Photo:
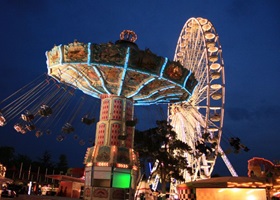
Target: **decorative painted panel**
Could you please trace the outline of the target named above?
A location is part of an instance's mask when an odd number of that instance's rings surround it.
[[[130,163],[129,149],[128,148],[124,148],[120,147],[118,148],[117,157],[117,161],[116,161],[117,163],[128,164]]]
[[[97,141],[97,145],[103,145],[104,143],[105,136],[106,132],[106,124],[104,123],[99,123],[98,126]]]
[[[109,116],[110,102],[110,100],[108,99],[106,99],[102,101],[101,113],[100,120],[108,120]]]
[[[110,156],[111,148],[108,146],[100,146],[98,152],[98,156],[97,154],[96,161],[99,162],[109,162],[110,160]]]
[[[121,99],[114,99],[113,108],[113,112],[112,119],[119,120],[123,119],[122,118],[123,102]]]
[[[119,145],[118,138],[119,135],[121,130],[121,124],[117,123],[113,123],[112,125],[111,123],[111,145]]]

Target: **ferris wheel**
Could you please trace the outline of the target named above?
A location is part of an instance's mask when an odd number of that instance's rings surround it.
[[[222,49],[220,44],[218,35],[213,25],[209,20],[202,18],[190,18],[185,24],[180,34],[174,56],[174,61],[179,61],[182,65],[193,73],[198,83],[191,96],[188,100],[180,103],[169,104],[168,109],[169,120],[175,131],[179,139],[187,143],[194,151],[186,154],[191,172],[184,172],[185,181],[191,181],[199,179],[210,178],[213,171],[218,153],[221,153],[220,142],[222,134],[225,98],[225,85],[224,62],[222,56]]]

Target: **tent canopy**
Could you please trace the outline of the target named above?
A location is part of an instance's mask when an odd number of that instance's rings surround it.
[[[46,175],[47,178],[49,178],[61,181],[77,182],[84,183],[84,179],[82,178],[78,178],[70,176],[62,175]]]
[[[253,187],[264,188],[270,185],[264,181],[266,180],[264,179],[257,178],[243,177],[216,177],[214,178],[213,178],[201,180],[186,183],[187,188],[188,187],[197,188],[222,188],[235,187],[244,188]]]

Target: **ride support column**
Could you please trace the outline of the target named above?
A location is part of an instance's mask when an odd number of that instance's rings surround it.
[[[134,110],[133,101],[129,99],[115,95],[105,94],[100,95],[101,102],[100,119],[97,124],[96,131],[95,145],[87,150],[84,164],[86,165],[85,170],[85,185],[84,200],[114,200],[133,199],[139,174],[138,165],[138,157],[136,153],[133,149],[134,132],[133,115]]]

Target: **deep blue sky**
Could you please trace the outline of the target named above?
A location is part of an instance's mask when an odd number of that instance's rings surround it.
[[[233,154],[227,155],[239,175],[247,175],[247,160],[255,156],[262,157],[272,160],[280,159],[279,143],[280,133],[278,126],[280,119],[280,108],[279,104],[280,90],[280,36],[280,2],[276,0],[230,0],[198,1],[182,0],[172,1],[160,0],[122,1],[112,0],[106,1],[82,0],[0,0],[0,36],[1,40],[0,57],[0,101],[47,71],[45,52],[52,48],[54,44],[67,44],[76,40],[86,43],[90,42],[99,43],[118,40],[121,31],[125,29],[134,30],[138,36],[137,44],[141,49],[148,48],[159,55],[173,59],[175,49],[179,34],[186,20],[192,17],[201,17],[209,19],[214,25],[220,37],[225,64],[226,86],[226,100],[224,124],[224,133],[225,139],[232,136],[240,137],[242,142],[252,150],[247,153],[243,152],[237,155]],[[22,136],[14,131],[11,124],[8,124],[9,128],[0,126],[0,146],[14,146],[18,153],[27,154],[36,159],[46,150],[52,151],[54,161],[58,160],[56,154],[64,153],[68,156],[69,164],[73,167],[81,167],[87,145],[81,146],[72,140],[68,140],[61,143],[56,141],[54,136],[37,138],[32,134]],[[150,116],[153,115],[155,120],[163,117],[160,109],[154,109],[154,114],[148,108],[143,108],[144,112],[135,113],[141,122],[136,127],[141,130],[155,126],[146,122],[151,120]],[[214,171],[225,176],[229,174],[220,158]],[[228,143],[221,143],[225,151],[229,147]],[[94,136],[94,131],[90,134]]]

